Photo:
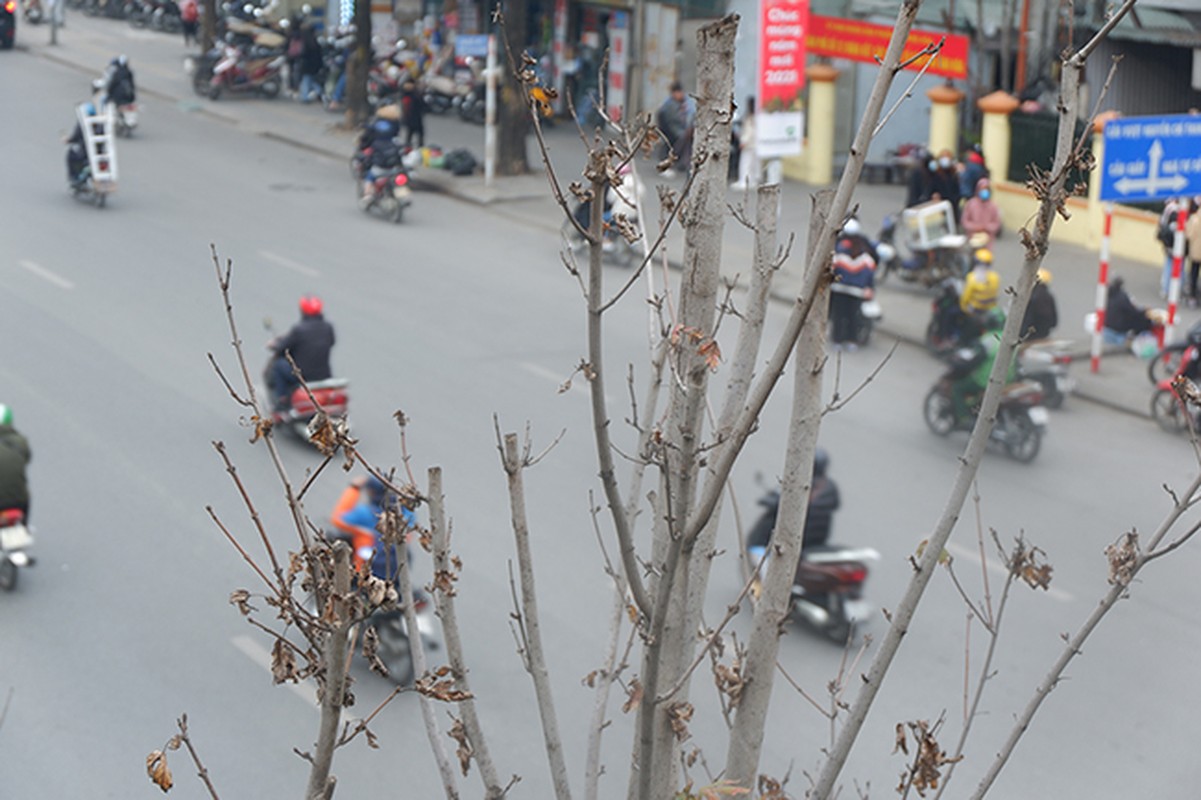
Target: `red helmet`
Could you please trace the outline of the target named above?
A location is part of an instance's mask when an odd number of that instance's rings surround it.
[[[314,295],[306,295],[301,297],[299,304],[300,312],[306,316],[312,316],[321,314],[323,307],[322,299]]]

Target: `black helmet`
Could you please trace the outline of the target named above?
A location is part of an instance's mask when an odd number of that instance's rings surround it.
[[[829,462],[829,457],[827,451],[821,447],[817,447],[815,452],[813,472],[815,476],[824,476],[826,472]]]

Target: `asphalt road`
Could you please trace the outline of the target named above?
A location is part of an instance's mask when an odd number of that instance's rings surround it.
[[[254,586],[252,576],[204,512],[208,505],[242,537],[252,528],[210,442],[225,441],[261,511],[282,542],[290,541],[278,481],[207,360],[235,369],[209,248],[232,260],[234,305],[252,371],[262,364],[263,317],[290,325],[300,293],[320,292],[339,333],[334,367],[353,381],[353,424],[370,459],[400,463],[393,410],[410,415],[407,443],[418,479],[431,464],[443,466],[457,549],[465,563],[459,600],[474,683],[500,771],[523,776],[513,796],[549,797],[536,710],[509,631],[511,535],[492,417],[507,431],[531,426],[537,451],[564,431],[562,442],[526,477],[542,607],[569,767],[579,789],[592,695],[579,681],[600,663],[609,597],[587,511],[596,473],[584,390],[557,391],[585,353],[579,286],[564,272],[544,220],[525,220],[422,193],[400,227],[369,218],[356,209],[345,162],[253,136],[189,104],[144,96],[139,136],[119,144],[120,190],[103,212],[73,201],[65,190],[62,144],[87,83],[78,71],[19,52],[5,53],[0,95],[10,147],[0,201],[1,388],[36,453],[31,473],[40,562],[13,595],[0,597],[0,694],[11,699],[0,735],[0,774],[5,798],[130,797],[158,792],[143,777],[144,755],[168,739],[181,712],[222,796],[299,797],[307,769],[291,751],[310,747],[317,717],[308,692],[270,686],[266,642],[226,603],[230,590]],[[1087,404],[1071,404],[1053,418],[1043,453],[1028,467],[991,452],[980,473],[980,523],[1008,542],[1022,530],[1056,565],[1051,592],[1018,591],[1007,613],[1001,651],[956,794],[966,793],[1058,649],[1106,589],[1103,548],[1131,526],[1149,533],[1168,507],[1161,483],[1186,481],[1197,463],[1183,443],[1143,421]],[[1186,797],[1197,774],[1187,749],[1199,733],[1191,665],[1201,637],[1191,606],[1198,555],[1186,548],[1155,565],[1112,616],[1054,695],[998,785],[995,797]],[[937,439],[922,424],[919,402],[939,371],[926,354],[902,345],[866,391],[824,421],[822,437],[844,496],[834,538],[877,547],[883,554],[868,591],[876,604],[892,606],[908,578],[907,560],[940,513],[965,437]],[[944,746],[950,747],[962,716],[966,610],[944,576],[935,582],[846,774],[886,797],[904,763],[890,752],[896,722],[947,716]],[[381,752],[355,744],[338,755],[339,798],[390,792],[429,798],[439,793],[413,698],[405,696],[377,721]],[[792,774],[797,795],[817,763],[829,728],[807,702],[781,682],[776,689],[763,771]],[[769,481],[781,470],[788,419],[787,377],[733,479],[743,515],[753,514],[758,472]],[[781,665],[816,698],[840,667],[840,650],[797,628],[782,642]],[[634,297],[613,312],[608,368],[621,377],[629,361],[644,370],[645,306]],[[724,727],[704,678],[696,680],[694,738],[712,765],[724,760]],[[740,588],[729,509],[707,611],[716,620]],[[619,717],[607,734],[605,798],[624,794],[630,720]],[[880,340],[827,375],[827,391],[847,394],[891,349]],[[968,508],[951,547],[960,576],[979,588],[975,509]],[[306,502],[310,516],[322,520],[343,485],[333,470]],[[358,713],[372,710],[390,687],[357,669]],[[617,434],[629,450],[625,387],[618,378],[609,382]],[[318,463],[309,451],[284,441],[286,466],[298,477]],[[177,796],[203,796],[181,756],[176,755]],[[971,634],[973,676],[985,638],[977,627]]]

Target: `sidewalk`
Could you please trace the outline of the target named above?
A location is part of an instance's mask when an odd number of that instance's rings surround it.
[[[341,127],[342,116],[325,112],[319,105],[301,105],[289,99],[230,98],[215,102],[196,96],[184,68],[185,51],[181,37],[132,28],[127,22],[88,17],[75,11],[59,34],[59,45],[49,46],[49,26],[21,26],[17,48],[29,55],[62,63],[94,78],[117,53],[128,54],[141,94],[172,103],[183,112],[208,114],[253,133],[342,161],[353,151],[354,133]],[[1053,273],[1052,290],[1057,300],[1060,322],[1054,336],[1073,341],[1073,351],[1081,355],[1071,369],[1078,386],[1074,397],[1147,417],[1152,390],[1146,376],[1146,364],[1124,351],[1107,353],[1097,374],[1089,372],[1089,338],[1082,321],[1095,304],[1098,255],[1078,247],[1052,243],[1044,265]],[[482,174],[458,178],[443,170],[421,169],[413,176],[416,188],[439,192],[507,214],[516,213],[557,234],[562,218],[548,187],[547,175],[533,136],[529,148],[531,174],[497,179],[487,187]],[[876,334],[921,345],[930,315],[931,291],[891,278],[877,293],[884,315]],[[798,290],[813,186],[787,181],[782,188],[781,243],[794,233],[793,253],[776,278],[775,294],[790,303]],[[553,168],[562,186],[578,179],[586,149],[575,126],[560,122],[544,132]],[[484,128],[459,120],[456,115],[426,117],[426,142],[450,150],[464,146],[482,161]],[[901,186],[860,184],[852,201],[868,231],[876,230],[884,216],[901,208],[905,191]],[[752,260],[753,234],[736,220],[728,218],[723,241],[723,269],[729,277],[748,274]],[[1122,275],[1131,294],[1145,304],[1158,305],[1159,269],[1115,258],[1109,275]],[[1008,227],[994,248],[1004,285],[1015,280],[1023,256],[1015,232]],[[655,202],[657,184],[682,187],[682,180],[656,177],[646,163],[638,165],[649,202]],[[1180,308],[1176,328],[1177,337],[1201,317],[1199,310]],[[677,262],[682,258],[682,234],[677,230],[667,237],[668,257]],[[728,198],[731,206],[752,206],[753,197],[733,189]],[[144,126],[154,126],[153,116],[143,115]]]

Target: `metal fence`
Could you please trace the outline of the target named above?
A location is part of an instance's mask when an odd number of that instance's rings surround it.
[[[1049,170],[1054,158],[1059,118],[1054,113],[1044,111],[1032,113],[1014,113],[1009,118],[1011,129],[1011,150],[1007,180],[1024,184],[1028,177],[1028,164]],[[1086,129],[1086,123],[1078,120],[1075,133],[1076,141]],[[1078,171],[1073,182],[1087,181],[1087,174]]]

